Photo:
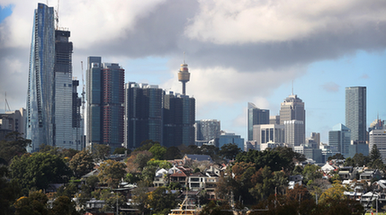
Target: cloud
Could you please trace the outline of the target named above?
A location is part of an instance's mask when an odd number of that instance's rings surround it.
[[[333,82],[329,82],[327,83],[326,83],[321,86],[325,91],[330,92],[338,92],[339,90],[340,85],[339,87],[339,85]]]
[[[191,80],[187,84],[187,93],[196,97],[198,113],[207,112],[206,108],[221,109],[223,105],[231,105],[237,103],[246,104],[249,100],[267,108],[272,105],[260,98],[266,97],[282,85],[307,73],[307,66],[314,62],[338,58],[355,53],[359,50],[370,51],[381,51],[386,49],[386,2],[379,0],[359,1],[361,0],[321,1],[293,0],[255,1],[188,0],[182,1],[160,0],[126,1],[112,0],[107,3],[103,0],[69,0],[60,2],[59,25],[68,28],[71,32],[71,40],[74,44],[73,63],[74,76],[81,77],[80,60],[86,65],[86,57],[92,55],[102,56],[106,61],[119,63],[129,72],[130,60],[152,57],[169,59],[167,77],[173,78],[159,83],[150,83],[177,92],[182,90],[176,76],[185,51],[191,74]],[[0,23],[0,63],[2,67],[0,74],[0,100],[5,90],[16,107],[25,105],[28,74],[28,66],[34,10],[37,6],[38,1],[10,0],[0,0],[1,7],[13,5],[13,13]],[[143,80],[149,80],[146,75],[165,77],[164,72],[149,74],[135,70],[135,74],[127,72],[126,77],[144,75]],[[330,92],[336,92],[339,86],[333,83],[327,83],[321,87]],[[56,1],[49,1],[50,6],[56,6]]]

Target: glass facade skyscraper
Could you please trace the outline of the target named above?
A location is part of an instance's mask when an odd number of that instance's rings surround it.
[[[254,125],[269,124],[270,122],[270,116],[269,110],[264,109],[260,109],[256,107],[253,103],[248,103],[248,141],[254,140],[253,139],[253,127]]]
[[[112,63],[105,63],[101,64],[101,57],[88,57],[87,82],[87,135],[86,146],[91,147],[95,144],[105,144],[110,146],[113,152],[116,148],[121,147],[123,142],[123,124],[124,110],[123,106],[124,100],[124,70],[118,64]]]
[[[62,30],[55,30],[54,23],[54,8],[40,3],[35,11],[30,57],[29,76],[28,83],[26,125],[26,138],[32,141],[31,147],[26,148],[29,152],[38,150],[40,145],[44,144],[64,148],[71,148],[79,150],[83,149],[83,144],[81,140],[82,133],[80,123],[80,117],[73,118],[73,113],[74,107],[79,110],[80,104],[77,99],[75,105],[73,91],[75,91],[72,78],[72,55],[73,45],[69,40],[70,32]]]
[[[349,155],[349,147],[351,143],[350,139],[351,135],[350,129],[342,124],[338,124],[333,127],[332,131],[329,131],[329,141],[330,149],[332,150],[333,154],[340,153],[345,156],[345,157]]]
[[[351,140],[356,141],[366,141],[366,87],[355,86],[357,87],[346,87],[345,92],[345,123],[347,127],[351,130]]]
[[[54,8],[39,3],[34,15],[34,20],[30,56],[28,87],[26,107],[27,114],[26,115],[26,138],[31,140],[31,147],[26,148],[29,151],[35,151],[39,149],[40,144],[53,145],[54,139],[54,127],[53,127],[55,82],[54,70],[55,54],[55,39],[54,16]]]
[[[152,140],[158,142],[162,145],[162,107],[163,90],[156,85],[140,84],[133,82],[125,84],[125,121],[124,119],[125,127],[125,145],[127,148],[134,149],[140,146],[141,141]]]

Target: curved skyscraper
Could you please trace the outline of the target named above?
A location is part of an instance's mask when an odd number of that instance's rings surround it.
[[[45,144],[52,145],[54,132],[53,123],[54,86],[54,75],[55,49],[54,8],[39,3],[34,15],[33,33],[32,38],[30,56],[29,74],[26,110],[27,111],[26,138],[31,140],[32,142],[31,148],[28,148],[29,151],[37,150],[40,144]]]

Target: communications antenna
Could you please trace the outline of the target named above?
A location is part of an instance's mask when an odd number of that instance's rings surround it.
[[[84,118],[85,102],[85,89],[84,76],[83,65],[83,61],[81,61],[81,65],[82,77],[82,95],[81,93],[82,97],[82,110],[83,120]]]

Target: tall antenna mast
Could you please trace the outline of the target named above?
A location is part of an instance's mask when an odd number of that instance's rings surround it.
[[[290,95],[294,95],[293,90],[293,79],[292,81],[292,94]]]
[[[85,89],[84,76],[83,65],[83,61],[81,61],[82,78],[82,95],[81,93],[82,97],[82,110],[83,120],[84,118],[85,102]]]

